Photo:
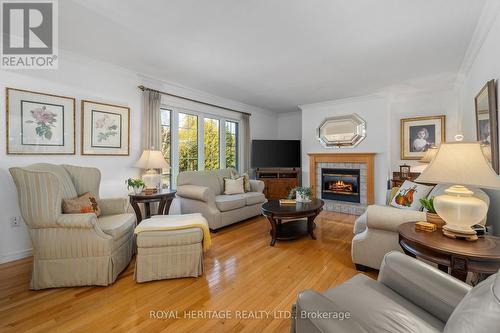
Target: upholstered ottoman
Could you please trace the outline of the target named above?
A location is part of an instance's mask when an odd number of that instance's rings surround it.
[[[204,234],[200,228],[188,228],[177,230],[143,230],[137,234],[137,252],[134,276],[137,282],[142,282],[165,279],[187,277],[197,277],[203,274],[203,252],[202,243]],[[148,222],[145,219],[141,224]]]

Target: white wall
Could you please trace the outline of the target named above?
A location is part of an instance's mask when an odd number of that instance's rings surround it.
[[[465,75],[460,92],[460,107],[462,115],[461,119],[463,123],[463,133],[466,140],[476,140],[475,115],[474,98],[485,84],[488,80],[495,79],[497,82],[497,108],[500,95],[498,89],[498,81],[500,77],[500,15],[496,14],[492,19],[493,23],[483,42]],[[500,235],[500,191],[487,190],[491,201],[488,216],[488,224],[493,223],[496,235]]]
[[[304,185],[309,185],[309,159],[307,153],[328,152],[337,153],[348,152],[373,152],[377,153],[375,159],[375,203],[384,204],[388,176],[390,172],[390,163],[388,151],[389,133],[389,106],[387,98],[375,96],[366,96],[364,97],[332,101],[322,103],[305,105],[301,105],[302,115],[302,162],[303,170],[302,177]],[[367,136],[356,148],[341,148],[329,149],[325,148],[318,142],[316,132],[318,125],[327,117],[341,115],[351,114],[356,113],[366,121],[367,127]]]
[[[137,88],[138,84],[152,85],[153,81],[128,70],[67,53],[62,51],[58,70],[0,71],[0,133],[5,133],[5,87],[17,88],[72,97],[76,98],[76,155],[68,156],[28,156],[6,155],[6,135],[0,135],[0,210],[0,263],[31,255],[31,245],[28,233],[23,222],[20,227],[10,227],[10,217],[20,216],[15,186],[8,171],[9,167],[26,165],[39,162],[62,163],[97,167],[102,171],[101,197],[124,196],[128,193],[123,180],[140,174],[133,166],[141,152],[141,94]],[[130,157],[80,156],[80,103],[81,99],[87,99],[131,107],[131,138]],[[190,89],[156,81],[156,85],[167,91],[212,103],[251,113],[252,138],[277,138],[277,116],[272,112]]]
[[[295,111],[293,112],[283,113],[279,113],[277,118],[278,124],[278,129],[277,133],[278,139],[283,140],[300,140],[302,137],[302,116],[300,111]]]

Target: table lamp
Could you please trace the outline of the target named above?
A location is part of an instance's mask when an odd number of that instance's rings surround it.
[[[427,149],[424,155],[418,162],[423,164],[421,164],[416,166],[412,166],[411,168],[411,172],[416,172],[420,173],[424,171],[427,167],[428,165],[433,159],[437,153],[438,149],[439,148],[433,145]]]
[[[500,189],[500,178],[491,167],[484,155],[479,142],[456,142],[454,143],[442,143],[439,148],[435,157],[428,166],[416,180],[421,183],[454,184],[445,190],[446,194],[435,196],[434,201],[434,207],[437,213],[446,223],[443,229],[459,235],[472,235],[476,232],[470,227],[479,223],[487,216],[488,207],[486,203],[473,195],[473,191],[469,190],[466,186],[493,189]]]
[[[146,190],[156,190],[160,188],[161,180],[161,174],[158,173],[156,169],[170,168],[170,166],[164,158],[160,150],[144,150],[139,160],[136,162],[135,167],[147,170],[146,173],[141,176],[145,184]]]

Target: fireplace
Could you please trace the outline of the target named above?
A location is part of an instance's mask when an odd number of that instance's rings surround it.
[[[321,171],[321,197],[325,199],[342,201],[360,203],[360,169],[342,169],[322,168]]]

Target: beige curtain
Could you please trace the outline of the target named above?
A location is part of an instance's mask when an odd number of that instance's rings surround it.
[[[244,131],[242,138],[243,159],[242,164],[242,171],[250,173],[250,162],[251,146],[251,142],[250,119],[250,114],[243,114],[242,123]]]
[[[161,101],[161,94],[157,91],[146,89],[143,92],[143,139],[142,143],[144,149],[150,149],[159,150],[161,142],[161,113],[160,109]]]

